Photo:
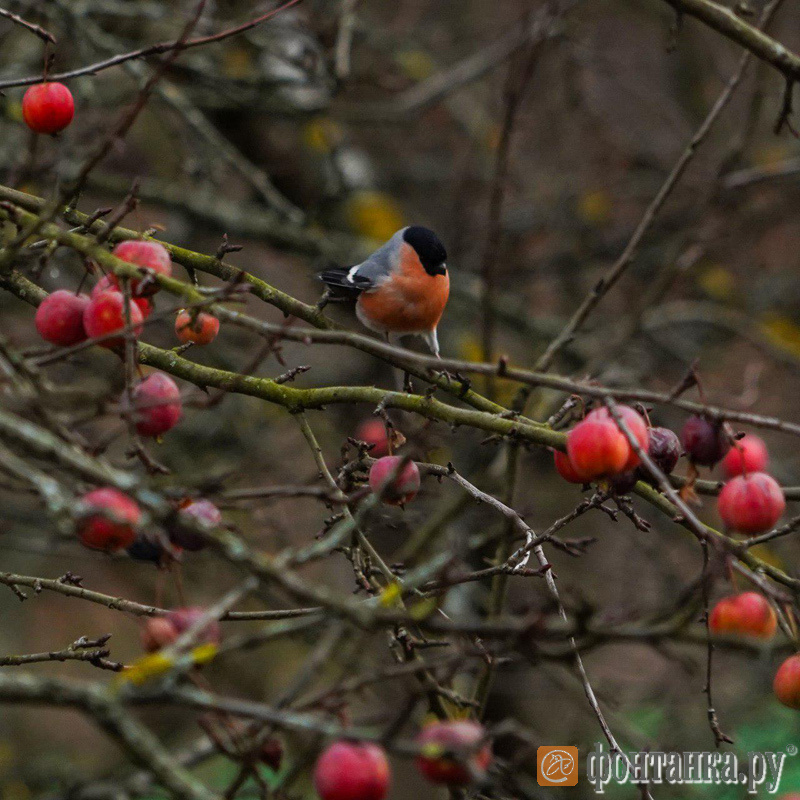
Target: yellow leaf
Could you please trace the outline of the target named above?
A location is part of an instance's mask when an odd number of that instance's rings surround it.
[[[435,612],[438,606],[437,601],[433,598],[428,598],[416,603],[410,610],[411,617],[416,620],[421,620],[425,619]]]
[[[385,607],[389,607],[395,604],[400,599],[402,592],[399,582],[393,581],[382,590],[380,597],[380,604]]]
[[[717,300],[728,301],[734,296],[736,286],[733,274],[723,266],[718,264],[711,264],[701,271],[698,278],[698,284],[708,295]]]
[[[310,150],[321,153],[329,153],[342,143],[344,134],[341,126],[330,118],[319,116],[309,121],[303,128],[303,142]]]
[[[405,224],[403,213],[394,199],[386,193],[370,190],[355,191],[347,200],[347,217],[352,228],[361,235],[379,241],[384,241],[388,239]]]
[[[157,652],[145,656],[135,662],[117,676],[117,682],[121,684],[127,682],[139,686],[168,672],[174,666],[174,660],[161,652]]]
[[[215,658],[219,650],[218,646],[213,641],[196,646],[191,652],[192,661],[198,665],[207,663]]]
[[[750,548],[750,553],[770,566],[780,569],[785,569],[785,564],[775,552],[765,544],[760,545],[756,545]]]
[[[793,354],[800,355],[800,328],[788,318],[775,315],[767,315],[762,321],[762,329],[764,333],[771,342]]]
[[[435,71],[435,65],[433,59],[425,52],[421,50],[409,50],[398,53],[397,61],[407,76],[416,80],[422,80],[430,76]]]
[[[578,213],[583,222],[593,225],[603,225],[607,223],[611,216],[613,204],[609,195],[605,190],[599,189],[584,192],[579,198],[578,203]]]

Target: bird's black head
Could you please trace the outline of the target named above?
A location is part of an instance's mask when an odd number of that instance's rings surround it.
[[[426,272],[431,275],[445,275],[447,254],[444,246],[438,237],[433,231],[421,226],[411,226],[405,229],[403,236],[404,241],[414,248]]]

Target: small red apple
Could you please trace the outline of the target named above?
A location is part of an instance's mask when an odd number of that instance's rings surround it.
[[[100,279],[91,291],[91,297],[93,298],[104,292],[111,291],[121,292],[119,280],[113,273],[108,273],[100,278]],[[153,311],[153,303],[146,297],[132,295],[132,302],[137,305],[142,315],[143,319],[147,319]]]
[[[74,115],[74,99],[69,89],[63,84],[56,82],[47,82],[29,87],[24,94],[22,104],[23,119],[29,128],[36,133],[54,134],[66,128],[72,120]]]
[[[141,436],[157,437],[173,428],[180,420],[182,416],[182,403],[178,387],[170,377],[160,372],[155,372],[137,384],[133,390],[133,399],[136,409],[136,428]]]
[[[88,548],[114,552],[131,546],[136,538],[136,526],[140,523],[141,513],[139,507],[130,497],[113,488],[99,488],[88,493],[80,499],[90,512],[77,524],[77,534],[82,544]],[[105,513],[91,514],[92,508]]]
[[[574,468],[567,454],[557,450],[553,450],[555,468],[561,477],[568,482],[578,484],[583,484],[587,482]]]
[[[112,254],[122,260],[169,278],[172,273],[172,262],[169,253],[164,246],[155,241],[135,240],[126,240],[117,244]],[[155,294],[159,288],[158,284],[151,282],[145,284],[132,280],[131,285],[134,294],[147,295]]]
[[[412,461],[408,461],[403,468],[399,468],[404,458],[399,456],[386,456],[375,461],[370,469],[369,482],[372,491],[380,495],[383,502],[390,505],[403,505],[413,500],[420,488],[420,474],[417,465]],[[392,477],[399,469],[399,473],[393,478]]]
[[[748,434],[735,442],[722,461],[722,470],[729,479],[745,473],[764,472],[769,462],[769,457],[766,445],[761,438],[753,434]]]
[[[175,331],[179,340],[184,343],[191,342],[198,345],[206,345],[215,340],[220,328],[220,321],[211,314],[200,312],[193,318],[189,311],[181,310],[176,317]]]
[[[728,633],[768,640],[773,637],[777,628],[777,619],[775,611],[767,599],[762,595],[756,592],[747,592],[724,598],[715,605],[709,617],[709,628],[716,633]]]
[[[91,338],[101,337],[125,329],[126,323],[124,297],[120,292],[101,292],[96,296],[91,298],[84,311],[83,318],[83,324],[87,335]],[[136,338],[143,332],[140,324],[143,320],[141,311],[135,303],[131,302],[129,309],[131,324],[137,326],[132,333]],[[124,345],[124,337],[113,337],[97,343],[104,347],[112,348]]]
[[[378,744],[340,741],[332,744],[321,754],[315,766],[314,775],[314,782],[316,789],[322,800],[383,800],[388,792],[390,781],[390,767],[384,750]]]
[[[746,534],[756,534],[771,529],[782,515],[786,506],[783,491],[778,483],[770,476],[765,473],[756,472],[751,474],[737,476],[726,483],[719,495],[717,503],[720,516],[728,528]]]
[[[419,770],[427,779],[435,783],[456,787],[466,786],[475,781],[482,779],[492,759],[491,748],[485,740],[485,730],[479,723],[467,720],[449,722],[435,722],[425,727],[416,739],[421,748],[421,752],[416,761]]]
[[[358,428],[356,433],[355,438],[373,447],[370,450],[370,455],[376,458],[380,458],[389,454],[389,440],[387,434],[386,427],[383,421],[374,417],[363,421]]]
[[[87,334],[84,328],[83,316],[90,299],[84,295],[77,295],[65,290],[56,290],[44,299],[37,309],[35,316],[35,323],[37,330],[45,341],[61,346],[70,346],[86,340]]]
[[[800,709],[800,654],[795,654],[786,659],[781,665],[775,675],[773,685],[774,692],[778,700],[785,705],[794,709]]]
[[[143,648],[148,652],[153,652],[168,646],[175,642],[182,634],[195,625],[206,612],[202,607],[188,607],[172,610],[163,617],[152,617],[147,619],[141,633],[141,640]],[[216,620],[211,620],[205,625],[197,638],[196,644],[218,644],[221,640],[221,630],[219,624]]]

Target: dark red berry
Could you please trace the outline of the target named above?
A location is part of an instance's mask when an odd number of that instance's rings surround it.
[[[688,418],[681,432],[681,441],[688,458],[695,464],[708,467],[712,467],[724,457],[730,448],[730,442],[724,430],[721,422],[696,415]]]
[[[57,290],[44,299],[37,309],[35,317],[35,323],[37,330],[45,341],[61,346],[70,346],[88,339],[87,334],[84,328],[83,316],[90,299],[84,295],[77,295],[65,290]]]
[[[662,427],[652,427],[650,431],[648,454],[658,468],[666,475],[671,474],[676,466],[681,454],[681,443],[676,433],[670,429]]]
[[[74,117],[74,99],[69,89],[63,84],[56,82],[48,82],[29,87],[23,96],[22,105],[23,118],[28,127],[36,133],[53,134],[62,130],[68,126]]]

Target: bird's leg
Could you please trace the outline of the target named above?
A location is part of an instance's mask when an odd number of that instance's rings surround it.
[[[413,387],[410,376],[408,372],[403,371],[402,377],[396,372],[396,384],[398,391],[409,393],[413,393]],[[400,336],[386,331],[385,336],[387,343],[393,346],[401,346]]]
[[[423,335],[424,339],[432,353],[436,358],[441,360],[437,329],[435,328]],[[442,375],[447,381],[449,385],[453,376],[448,371],[443,369],[444,370],[437,370],[436,373]]]

